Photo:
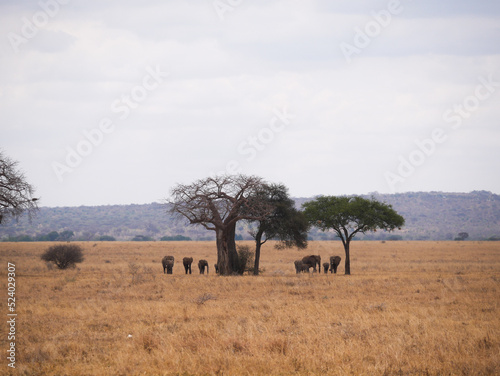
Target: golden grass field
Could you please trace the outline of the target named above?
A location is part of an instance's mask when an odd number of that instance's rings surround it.
[[[215,275],[213,268],[216,258],[215,242],[83,242],[85,261],[72,270],[50,270],[39,258],[49,243],[0,243],[2,306],[3,324],[0,331],[0,349],[7,355],[7,262],[16,264],[16,369],[8,368],[5,354],[0,363],[1,375],[500,375],[500,243],[491,242],[354,242],[351,246],[351,276],[344,276],[344,253],[340,242],[310,242],[308,250],[276,250],[268,243],[262,249],[261,266],[264,270],[261,276],[223,277]],[[295,274],[293,261],[307,254],[320,254],[324,262],[333,254],[343,258],[337,274]],[[167,254],[175,255],[176,260],[173,275],[164,275],[160,260]],[[194,256],[193,275],[185,275],[181,261],[184,256]],[[210,262],[210,275],[199,275],[196,264],[201,257]]]

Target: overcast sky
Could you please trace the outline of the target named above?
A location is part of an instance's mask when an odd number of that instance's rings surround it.
[[[176,183],[187,183],[219,173],[244,173],[287,185],[292,196],[300,196],[429,191],[467,192],[478,189],[500,193],[500,6],[499,0],[389,1],[266,0],[104,1],[63,0],[15,1],[0,0],[0,150],[19,163],[28,181],[34,185],[42,206],[65,206],[148,203],[165,199]]]

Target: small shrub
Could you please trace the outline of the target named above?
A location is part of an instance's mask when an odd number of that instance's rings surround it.
[[[153,281],[154,281],[156,277],[156,275],[151,267],[141,266],[132,262],[131,261],[128,265],[129,267],[129,271],[132,276],[132,279],[131,284],[140,284],[146,282],[147,277]]]
[[[74,267],[76,263],[81,263],[84,259],[82,249],[80,246],[71,244],[66,244],[64,245],[55,245],[50,247],[42,254],[41,258],[43,261],[52,262],[60,269],[66,269],[69,267]]]
[[[129,271],[132,276],[132,280],[131,283],[134,284],[138,284],[142,282],[143,281],[143,277],[141,272],[140,274],[140,266],[132,262],[129,262],[128,267],[129,267]]]
[[[255,256],[254,252],[250,250],[250,247],[245,245],[241,246],[237,245],[237,250],[239,261],[239,267],[238,274],[242,274],[246,271],[250,271],[253,272],[254,264],[254,256]]]

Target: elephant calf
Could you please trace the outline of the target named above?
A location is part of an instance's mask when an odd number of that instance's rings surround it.
[[[324,262],[326,263],[323,263],[324,272],[325,274],[328,273],[329,267],[330,269],[330,264],[328,262]]]
[[[164,275],[166,270],[166,274],[172,274],[173,267],[174,263],[174,256],[166,256],[162,259],[162,263],[164,272]]]
[[[198,265],[200,272],[200,274],[204,274],[205,268],[206,266],[207,272],[208,275],[209,271],[209,266],[207,261],[205,260],[199,260]]]
[[[191,265],[193,262],[193,258],[191,257],[184,257],[183,260],[183,264],[185,269],[185,273],[188,274],[188,271],[190,275],[191,273]]]

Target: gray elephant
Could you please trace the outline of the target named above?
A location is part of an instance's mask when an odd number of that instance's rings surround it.
[[[296,273],[297,274],[299,274],[301,271],[302,261],[300,260],[295,260],[294,262]]]
[[[321,257],[318,255],[308,255],[310,256],[306,256],[302,259],[302,263],[305,264],[306,264],[313,268],[313,272],[316,272],[316,264],[318,267],[320,273],[321,271]]]
[[[341,257],[339,256],[331,256],[330,259],[330,272],[336,274],[337,272],[338,265],[339,265],[341,261]]]
[[[295,260],[294,263],[297,275],[298,274],[302,272],[306,272],[309,273],[309,271],[310,265],[306,264],[305,264],[300,260]]]
[[[190,275],[191,273],[191,265],[193,262],[193,258],[191,257],[184,257],[183,260],[183,264],[185,269],[185,273],[188,274],[188,271]]]
[[[198,265],[200,272],[200,274],[204,274],[205,268],[206,266],[207,272],[208,275],[209,271],[209,266],[207,261],[205,260],[199,260]]]
[[[166,274],[172,274],[172,272],[174,264],[174,256],[166,256],[162,259],[162,263],[164,272],[164,275],[166,270]]]

